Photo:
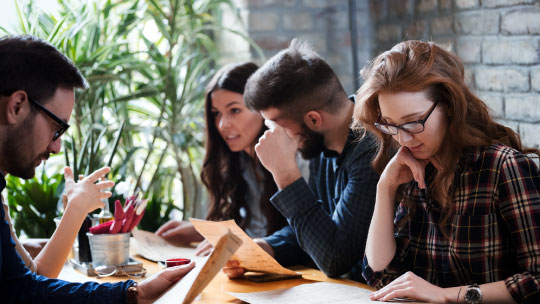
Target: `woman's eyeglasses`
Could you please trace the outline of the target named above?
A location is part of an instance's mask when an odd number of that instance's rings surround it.
[[[400,129],[410,134],[414,134],[423,132],[425,123],[434,110],[438,104],[438,100],[430,109],[423,119],[398,125],[388,124],[384,124],[376,122],[374,125],[381,131],[386,134],[393,135],[397,135],[399,129]]]
[[[61,119],[35,100],[31,98],[29,98],[30,102],[42,111],[48,116],[56,122],[60,127],[60,129],[55,132],[53,136],[52,141],[56,141],[62,134],[66,132],[70,125]]]

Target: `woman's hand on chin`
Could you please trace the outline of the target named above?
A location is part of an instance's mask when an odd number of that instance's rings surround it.
[[[419,187],[423,189],[426,187],[425,182],[425,167],[430,160],[419,160],[414,158],[407,147],[402,146],[390,161],[381,175],[379,183],[395,189],[400,185],[414,180],[418,183]]]

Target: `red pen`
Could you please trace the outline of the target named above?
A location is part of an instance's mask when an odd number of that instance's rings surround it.
[[[148,199],[145,199],[141,201],[135,209],[135,215],[130,228],[128,231],[132,231],[140,222],[144,214]]]
[[[125,217],[125,213],[122,206],[121,202],[117,199],[115,202],[115,212],[114,221],[111,227],[110,228],[110,233],[113,234],[120,232],[122,228],[122,224]]]
[[[125,214],[125,219],[124,219],[121,231],[121,233],[125,233],[129,231],[129,229],[131,226],[132,221],[134,217],[134,206],[132,205],[130,205]]]
[[[105,234],[109,233],[111,225],[112,225],[114,221],[108,221],[97,226],[91,227],[89,229],[90,233],[95,234]]]

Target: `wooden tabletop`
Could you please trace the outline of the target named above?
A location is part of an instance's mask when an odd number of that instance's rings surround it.
[[[265,291],[284,288],[289,288],[298,285],[320,281],[339,283],[373,290],[364,284],[345,279],[328,278],[320,271],[315,269],[302,267],[293,267],[292,269],[302,273],[303,279],[296,279],[262,283],[257,283],[241,279],[239,280],[231,280],[221,271],[196,299],[193,303],[244,303],[226,292],[250,292]],[[117,282],[132,279],[139,282],[161,270],[157,263],[145,259],[136,255],[132,255],[136,260],[141,261],[147,270],[147,274],[145,278],[129,278],[124,276],[101,278],[87,276],[73,269],[67,262],[58,278],[74,282],[84,282],[88,281],[105,282]]]

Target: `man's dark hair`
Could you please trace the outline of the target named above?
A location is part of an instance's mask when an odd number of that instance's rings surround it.
[[[324,110],[333,114],[342,104],[343,100],[347,100],[347,96],[334,71],[311,47],[297,39],[293,39],[289,47],[279,52],[266,63],[248,80],[244,94],[245,104],[253,110],[260,111],[273,107],[279,109],[286,116],[299,119],[307,112],[311,110]]]
[[[53,46],[44,40],[31,36],[23,35],[25,36],[7,36],[0,38],[0,96],[8,96],[18,90],[24,90],[31,99],[44,103],[52,97],[58,87],[70,89],[77,88],[85,88],[87,85],[84,78],[75,66],[72,61],[60,52]]]

